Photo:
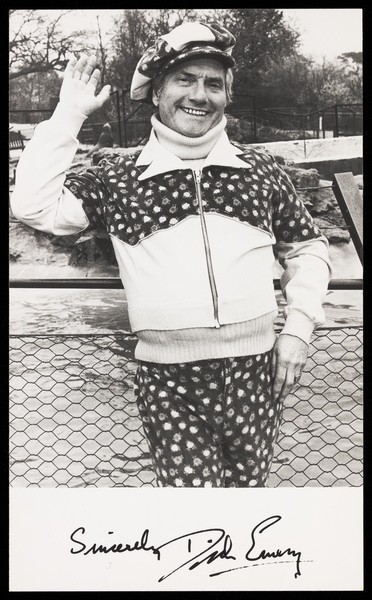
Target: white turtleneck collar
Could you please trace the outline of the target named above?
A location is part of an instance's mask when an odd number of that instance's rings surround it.
[[[226,126],[227,120],[224,115],[219,123],[202,136],[198,137],[187,137],[169,128],[159,121],[158,114],[154,114],[151,118],[151,123],[156,134],[157,139],[162,146],[170,152],[183,160],[193,160],[206,158],[220,137]]]

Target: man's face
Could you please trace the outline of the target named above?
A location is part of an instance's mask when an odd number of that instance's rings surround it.
[[[204,135],[222,119],[227,101],[225,78],[225,68],[216,60],[212,59],[196,58],[182,63],[165,75],[164,83],[160,89],[153,93],[153,103],[158,107],[160,119],[164,125],[181,134],[190,137],[198,137]]]

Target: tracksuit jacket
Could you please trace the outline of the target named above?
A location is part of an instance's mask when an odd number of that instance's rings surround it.
[[[273,324],[277,311],[273,282],[274,248],[284,269],[281,284],[287,301],[285,326],[282,332],[298,336],[308,343],[313,329],[325,320],[322,305],[330,273],[327,241],[314,223],[285,172],[269,154],[252,146],[239,147],[230,143],[224,131],[199,170],[194,171],[157,141],[154,130],[143,150],[111,160],[103,159],[99,164],[80,174],[66,175],[78,147],[77,134],[85,116],[59,105],[51,119],[38,125],[19,162],[16,185],[11,202],[14,216],[31,227],[58,235],[73,234],[90,227],[104,228],[111,238],[128,302],[128,312],[132,330],[147,342],[155,332],[178,332],[219,329],[241,323],[256,323],[252,354],[271,349],[275,337]],[[164,349],[139,358],[171,363]]]

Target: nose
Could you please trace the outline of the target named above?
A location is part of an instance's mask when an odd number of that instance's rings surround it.
[[[199,104],[203,104],[207,102],[207,96],[204,83],[202,80],[197,80],[192,87],[192,88],[189,94],[189,99],[194,102]]]

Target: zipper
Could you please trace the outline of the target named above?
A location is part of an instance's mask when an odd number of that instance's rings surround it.
[[[212,298],[213,303],[215,327],[218,328],[220,327],[218,316],[218,297],[216,284],[213,269],[211,253],[205,217],[202,204],[201,187],[200,183],[201,177],[201,170],[197,171],[193,171],[193,175],[195,183],[201,223],[206,258],[208,274]]]

